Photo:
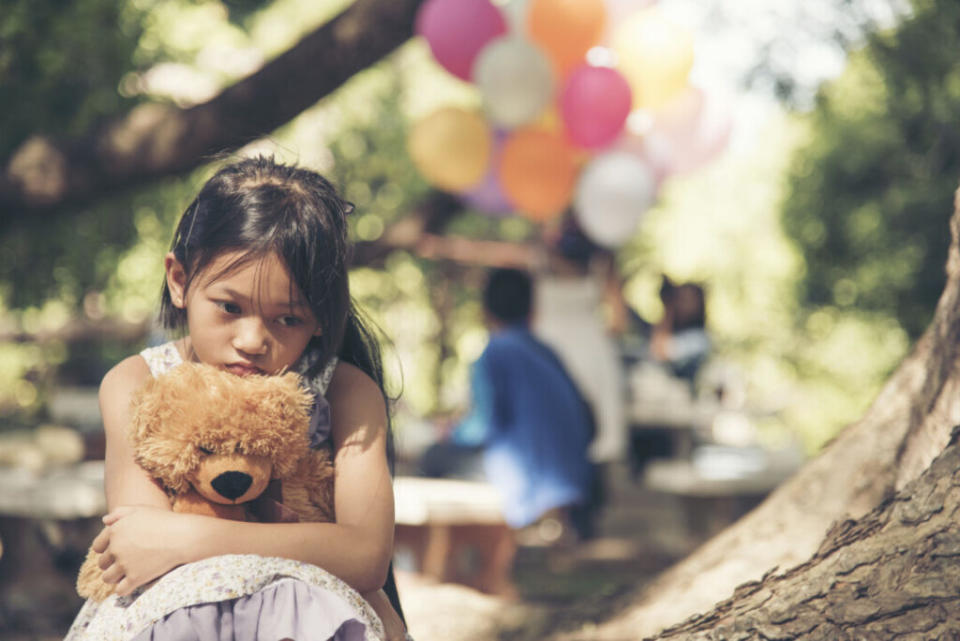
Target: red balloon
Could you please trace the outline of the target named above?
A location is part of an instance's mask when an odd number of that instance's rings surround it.
[[[598,149],[608,146],[619,136],[630,112],[632,101],[631,91],[628,82],[618,71],[612,68],[581,65],[570,73],[560,94],[560,108],[568,137],[575,145],[589,149]]]
[[[502,14],[489,0],[426,0],[419,10],[416,19],[415,32],[426,39],[437,62],[451,73],[466,81],[470,81],[472,66],[477,55],[489,41],[507,32],[507,26]]]

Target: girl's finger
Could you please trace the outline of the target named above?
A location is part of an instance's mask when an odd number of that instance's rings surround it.
[[[125,596],[129,594],[133,591],[135,587],[130,580],[124,577],[115,585],[114,591],[117,595],[121,596]]]
[[[131,512],[133,508],[129,506],[122,506],[113,510],[109,513],[102,517],[102,522],[106,525],[111,525]]]
[[[94,539],[91,546],[94,552],[102,553],[108,548],[110,537],[110,531],[109,527],[105,527]]]
[[[124,569],[115,564],[103,573],[102,578],[103,582],[110,584],[117,584],[125,577]]]
[[[101,570],[107,570],[110,566],[114,564],[116,558],[111,554],[104,554],[98,559],[97,564]]]

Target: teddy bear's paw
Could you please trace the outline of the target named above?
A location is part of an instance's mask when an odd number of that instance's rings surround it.
[[[102,580],[103,571],[99,567],[98,563],[99,555],[91,550],[90,550],[79,572],[76,585],[77,592],[81,597],[97,601],[101,601],[113,594],[113,586],[106,583]]]

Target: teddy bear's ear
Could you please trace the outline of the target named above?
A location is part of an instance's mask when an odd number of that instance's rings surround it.
[[[198,456],[189,442],[190,423],[187,408],[191,398],[195,398],[198,383],[194,369],[184,364],[167,373],[148,381],[134,394],[131,404],[130,439],[136,462],[166,487],[176,492],[187,490],[187,478]]]
[[[155,428],[157,417],[156,409],[162,402],[162,393],[158,386],[157,379],[151,378],[144,383],[132,396],[130,410],[131,415],[130,434],[131,441],[134,446]]]

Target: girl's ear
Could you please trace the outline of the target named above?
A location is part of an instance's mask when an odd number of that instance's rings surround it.
[[[165,257],[164,261],[166,276],[166,280],[172,303],[176,307],[182,309],[186,307],[185,295],[187,280],[186,272],[181,263],[177,260],[172,252],[168,252]]]

